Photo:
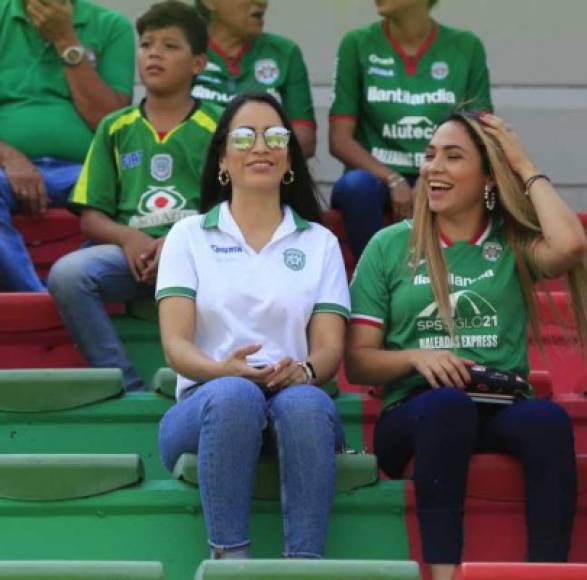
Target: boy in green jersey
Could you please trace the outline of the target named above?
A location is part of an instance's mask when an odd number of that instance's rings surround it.
[[[64,257],[55,264],[49,275],[49,288],[66,324],[89,363],[96,367],[116,367],[122,369],[127,390],[141,389],[145,386],[128,358],[101,301],[124,301],[152,295],[159,257],[165,235],[174,223],[187,215],[198,213],[200,194],[199,183],[203,160],[222,109],[212,104],[202,104],[190,96],[191,81],[206,65],[207,34],[205,25],[194,8],[176,0],[153,5],[137,22],[139,37],[138,69],[146,90],[146,97],[139,105],[126,108],[107,116],[100,125],[86,158],[82,172],[70,199],[72,206],[81,212],[81,228],[93,245]]]

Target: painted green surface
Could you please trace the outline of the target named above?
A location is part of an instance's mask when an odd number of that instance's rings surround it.
[[[123,390],[122,371],[118,369],[81,369],[34,369],[0,370],[0,410],[4,411],[25,412],[42,412],[62,410],[81,406],[111,398],[121,394]]]
[[[145,474],[148,479],[165,479],[171,477],[159,461],[157,440],[159,420],[173,402],[155,393],[128,393],[121,397],[78,408],[56,412],[36,413],[12,413],[0,412],[0,447],[3,453],[135,453],[140,455],[145,465]]]
[[[359,561],[337,560],[285,560],[281,561],[269,560],[221,560],[203,562],[198,570],[196,580],[236,579],[241,580],[273,580],[278,577],[290,580],[330,580],[334,579],[347,580],[420,580],[418,562],[410,561]]]
[[[166,580],[162,564],[158,562],[116,562],[44,561],[28,562],[0,561],[0,579],[5,580]]]
[[[209,556],[199,494],[195,488],[181,482],[169,480],[151,482],[91,498],[44,503],[0,500],[0,542],[2,557],[13,560],[152,560],[163,562],[168,580],[192,579],[198,564]],[[337,494],[334,502],[326,553],[326,558],[388,560],[408,560],[408,540],[404,522],[404,491],[402,482],[386,481],[351,492]],[[282,548],[282,520],[279,502],[258,500],[253,502],[251,533],[253,556],[257,558],[279,558]]]

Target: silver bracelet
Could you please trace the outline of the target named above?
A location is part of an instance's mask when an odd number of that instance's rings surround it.
[[[296,365],[302,368],[305,374],[305,380],[306,384],[314,384],[315,378],[316,380],[316,375],[314,370],[310,363],[306,361],[296,361]]]

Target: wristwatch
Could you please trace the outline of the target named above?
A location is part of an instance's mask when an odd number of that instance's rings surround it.
[[[64,63],[68,66],[75,66],[80,64],[83,60],[86,54],[86,50],[85,47],[77,45],[67,47],[60,55]]]

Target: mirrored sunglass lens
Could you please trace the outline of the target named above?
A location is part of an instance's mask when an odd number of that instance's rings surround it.
[[[288,130],[283,127],[270,127],[264,131],[264,135],[265,141],[267,146],[272,149],[280,148],[284,148],[288,146],[289,138],[290,134]]]
[[[256,136],[255,132],[250,129],[246,128],[241,128],[233,130],[230,134],[230,141],[231,145],[237,149],[245,150],[253,147],[255,140]]]

